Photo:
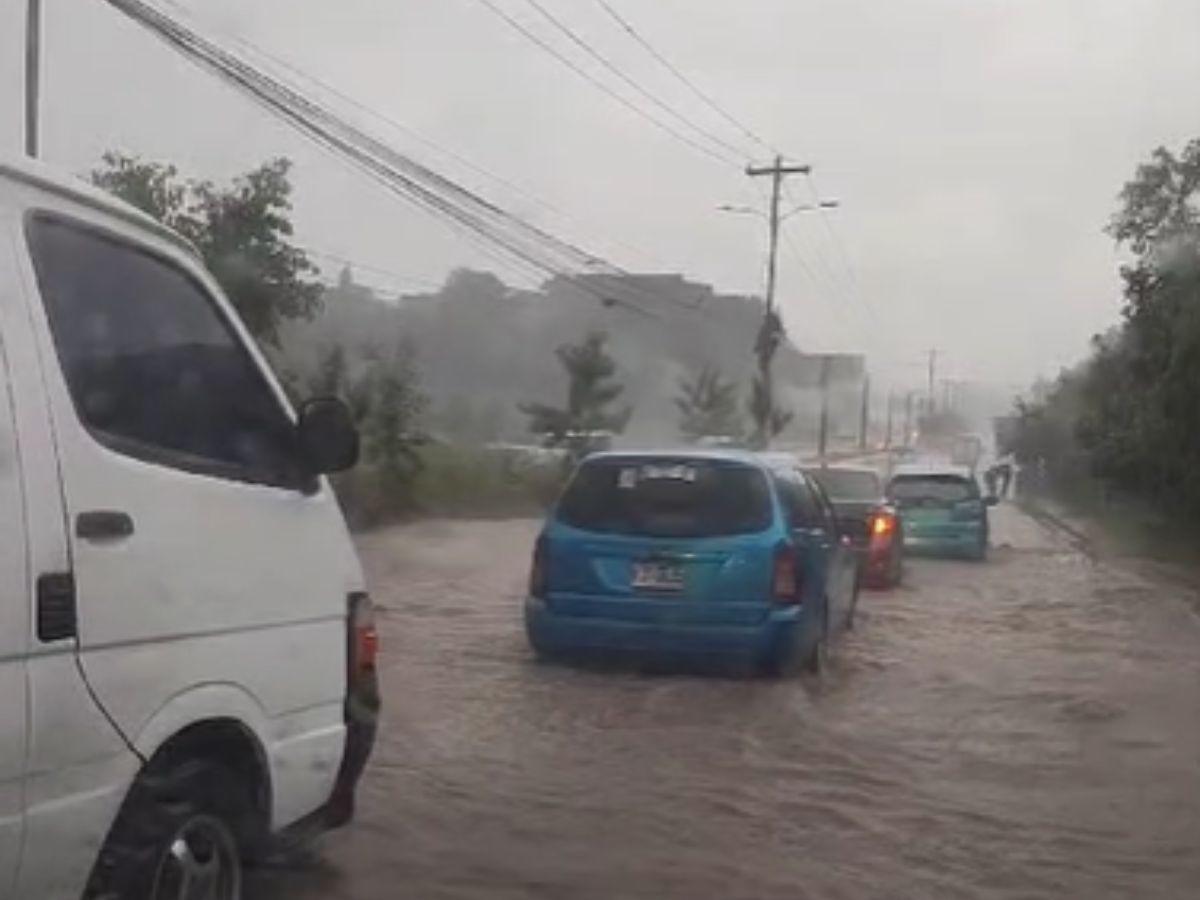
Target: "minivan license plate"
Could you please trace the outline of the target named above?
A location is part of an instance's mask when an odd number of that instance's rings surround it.
[[[633,566],[632,585],[635,589],[639,589],[666,591],[677,591],[682,590],[684,582],[682,566],[670,563],[652,562],[635,562]]]

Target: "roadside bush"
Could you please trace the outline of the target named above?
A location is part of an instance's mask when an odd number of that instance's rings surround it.
[[[540,515],[553,503],[564,482],[564,469],[558,461],[531,462],[485,449],[434,443],[417,450],[420,465],[409,480],[398,483],[377,466],[364,464],[334,480],[338,496],[351,527],[360,530],[420,516],[471,517],[496,517]]]

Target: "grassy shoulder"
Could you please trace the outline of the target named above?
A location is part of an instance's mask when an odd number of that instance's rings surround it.
[[[1026,510],[1069,532],[1078,539],[1086,541],[1094,555],[1111,558],[1138,559],[1170,567],[1177,576],[1195,584],[1200,584],[1200,523],[1169,514],[1140,499],[1094,488],[1076,490],[1047,490],[1023,493],[1018,500]]]
[[[427,517],[458,518],[500,518],[542,514],[553,503],[564,483],[565,471],[559,460],[535,461],[481,447],[436,444],[418,449],[408,467],[400,472],[389,472],[364,464],[334,480],[343,510],[352,529],[363,530],[401,521]]]

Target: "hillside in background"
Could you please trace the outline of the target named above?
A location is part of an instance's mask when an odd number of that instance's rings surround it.
[[[384,301],[344,270],[338,284],[325,292],[322,311],[311,321],[289,323],[283,332],[284,365],[300,384],[310,380],[332,348],[342,346],[349,360],[361,360],[405,343],[415,355],[423,389],[431,398],[430,428],[488,439],[529,440],[525,417],[516,409],[519,402],[562,403],[567,384],[553,352],[560,345],[579,341],[590,331],[607,331],[625,390],[622,400],[635,408],[627,434],[632,442],[677,441],[677,413],[673,402],[679,380],[706,366],[715,366],[747,396],[754,365],[753,347],[764,309],[758,298],[716,293],[710,286],[689,281],[678,275],[594,275],[552,279],[536,290],[511,288],[491,273],[462,269],[454,271],[440,290]],[[790,342],[776,356],[775,369],[780,400],[797,414],[783,441],[805,442],[815,429],[821,358],[803,354]],[[835,431],[855,428],[862,357],[837,356],[830,365]]]

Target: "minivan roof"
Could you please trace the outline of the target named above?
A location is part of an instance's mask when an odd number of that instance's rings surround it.
[[[817,463],[805,463],[802,467],[806,473],[819,473],[823,471],[856,473],[873,475],[879,477],[879,469],[865,465],[854,465],[837,463],[827,464]]]
[[[144,212],[76,176],[43,162],[25,157],[19,158],[0,154],[0,179],[18,182],[62,197],[111,215],[137,227],[143,228],[171,242],[191,255],[198,258],[200,254],[191,242]]]
[[[634,450],[621,450],[601,451],[589,454],[583,462],[660,459],[736,462],[762,468],[767,465],[760,455],[750,451],[734,449],[709,449],[684,448],[680,449]]]

